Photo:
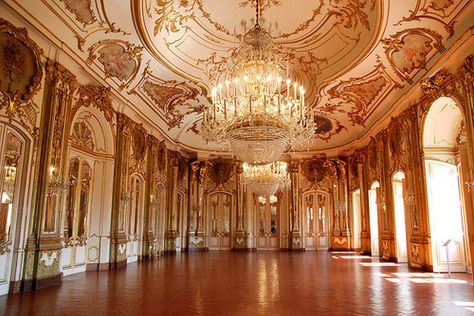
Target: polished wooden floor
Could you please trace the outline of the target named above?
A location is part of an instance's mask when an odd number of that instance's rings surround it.
[[[349,253],[309,252],[301,253],[279,252],[257,252],[249,253],[227,252],[208,252],[167,256],[154,261],[129,265],[127,269],[101,272],[91,272],[65,277],[62,285],[32,293],[20,294],[0,297],[0,312],[9,315],[165,315],[317,315],[453,315],[474,314],[474,291],[469,274],[454,274],[450,280],[444,275],[410,271],[405,264],[381,263],[374,259]]]

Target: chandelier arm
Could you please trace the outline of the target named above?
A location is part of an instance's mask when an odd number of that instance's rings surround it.
[[[281,62],[283,57],[280,51],[273,46],[271,34],[259,25],[261,11],[260,0],[255,0],[256,22],[255,26],[243,35],[243,44],[239,49],[239,54],[233,59],[235,66],[232,72],[233,81],[226,80],[224,84],[220,83],[212,88],[211,101],[212,106],[204,111],[201,133],[205,140],[228,145],[239,160],[251,163],[264,164],[277,161],[286,150],[297,145],[309,144],[314,134],[314,119],[312,111],[305,103],[304,90],[303,86],[289,79],[289,56],[287,54],[286,81],[282,72]]]

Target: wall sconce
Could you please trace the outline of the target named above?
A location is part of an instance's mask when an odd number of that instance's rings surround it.
[[[49,169],[49,181],[47,193],[50,196],[59,196],[69,188],[68,184],[64,184],[59,181],[56,180],[57,175],[55,166],[50,166]]]

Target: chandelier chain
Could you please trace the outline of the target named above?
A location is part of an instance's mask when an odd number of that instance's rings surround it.
[[[259,0],[256,0],[256,26],[255,24],[256,28],[258,26],[260,26],[259,23]]]

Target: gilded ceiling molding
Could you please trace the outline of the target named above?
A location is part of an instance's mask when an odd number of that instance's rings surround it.
[[[61,0],[65,5],[66,9],[75,15],[76,19],[85,26],[93,23],[97,20],[94,13],[92,9],[92,5],[91,0]]]
[[[379,59],[378,64],[373,71],[361,77],[355,77],[342,81],[328,90],[330,104],[333,106],[332,113],[336,111],[347,114],[352,126],[359,125],[365,127],[365,123],[367,119],[373,111],[378,103],[394,89],[401,87],[396,83],[394,83],[386,72],[385,67]]]
[[[70,30],[74,35],[77,40],[77,44],[80,51],[84,52],[84,47],[87,40],[90,36],[98,32],[107,33],[120,33],[123,35],[130,35],[130,34],[117,27],[115,22],[110,22],[104,7],[104,0],[41,0]]]
[[[315,138],[320,139],[324,141],[329,142],[329,140],[332,136],[340,134],[342,130],[348,130],[337,118],[328,116],[328,113],[332,112],[325,112],[326,106],[318,106],[315,111],[314,117],[315,127]]]
[[[248,8],[254,1],[227,2],[219,11],[203,0],[174,0],[140,1],[136,0],[132,2],[135,26],[144,45],[154,56],[160,62],[178,75],[199,85],[210,87],[214,82],[221,81],[235,67],[235,60],[239,54],[238,46],[242,35],[253,23],[254,16],[248,14],[248,10],[239,10],[243,7]],[[367,49],[376,45],[376,34],[380,29],[381,0],[321,1],[306,1],[303,10],[308,13],[302,18],[292,19],[289,24],[277,29],[275,37],[275,46],[284,50],[290,61],[289,69],[292,78],[296,78],[297,82],[307,88],[305,96],[308,103],[317,103],[319,96],[318,87],[324,80],[349,69],[350,65]],[[269,0],[263,3],[270,5],[275,19],[286,18],[287,6],[291,6],[289,2]],[[235,10],[244,12],[240,25],[230,22],[229,16],[235,17]],[[320,53],[330,51],[332,39],[337,42],[338,54]],[[182,47],[187,47],[185,52]]]
[[[355,28],[361,25],[370,31],[370,23],[368,19],[368,15],[366,12],[367,8],[370,8],[370,11],[373,11],[375,7],[375,0],[368,1],[366,0],[361,0],[341,1],[333,0],[329,2],[330,7],[328,10],[329,14],[328,15],[329,17],[334,16],[336,17],[335,25],[341,25],[346,28]]]
[[[402,18],[399,22],[392,24],[396,26],[400,25],[406,22],[419,22],[425,20],[435,21],[442,24],[448,34],[448,38],[454,35],[454,26],[456,22],[455,18],[459,13],[470,1],[462,0],[417,0],[415,8],[409,11],[410,15]]]
[[[201,113],[204,109],[205,105],[198,101],[198,97],[205,92],[197,86],[190,82],[179,82],[175,80],[163,80],[153,75],[149,66],[147,66],[144,71],[141,79],[134,88],[129,91],[129,94],[135,94],[141,97],[143,100],[156,107],[160,110],[160,116],[168,123],[168,130],[177,127],[181,127],[185,116],[192,113]]]
[[[73,108],[71,116],[73,117],[77,111],[81,107],[86,107],[93,106],[97,108],[103,112],[105,118],[112,124],[114,117],[115,111],[112,105],[111,92],[110,88],[107,88],[100,86],[88,84],[89,85],[83,85],[79,87],[78,92],[77,100]]]
[[[42,51],[35,42],[32,41],[28,35],[26,28],[19,28],[7,21],[0,18],[0,108],[8,116],[10,120],[17,119],[31,134],[36,134],[36,124],[39,111],[38,107],[33,101],[33,96],[41,89],[42,72],[41,57]]]
[[[118,40],[102,40],[97,42],[88,48],[89,54],[88,58],[86,62],[89,65],[96,60],[101,64],[106,78],[117,78],[120,82],[119,88],[122,89],[127,88],[134,79],[135,79],[141,64],[141,60],[143,47],[131,43],[126,41]]]
[[[442,44],[442,36],[435,31],[425,28],[409,28],[401,31],[382,40],[384,47],[387,59],[394,70],[401,79],[411,84],[413,76],[421,69],[426,68],[426,64],[429,58],[434,55],[433,50],[441,52],[445,50]]]

